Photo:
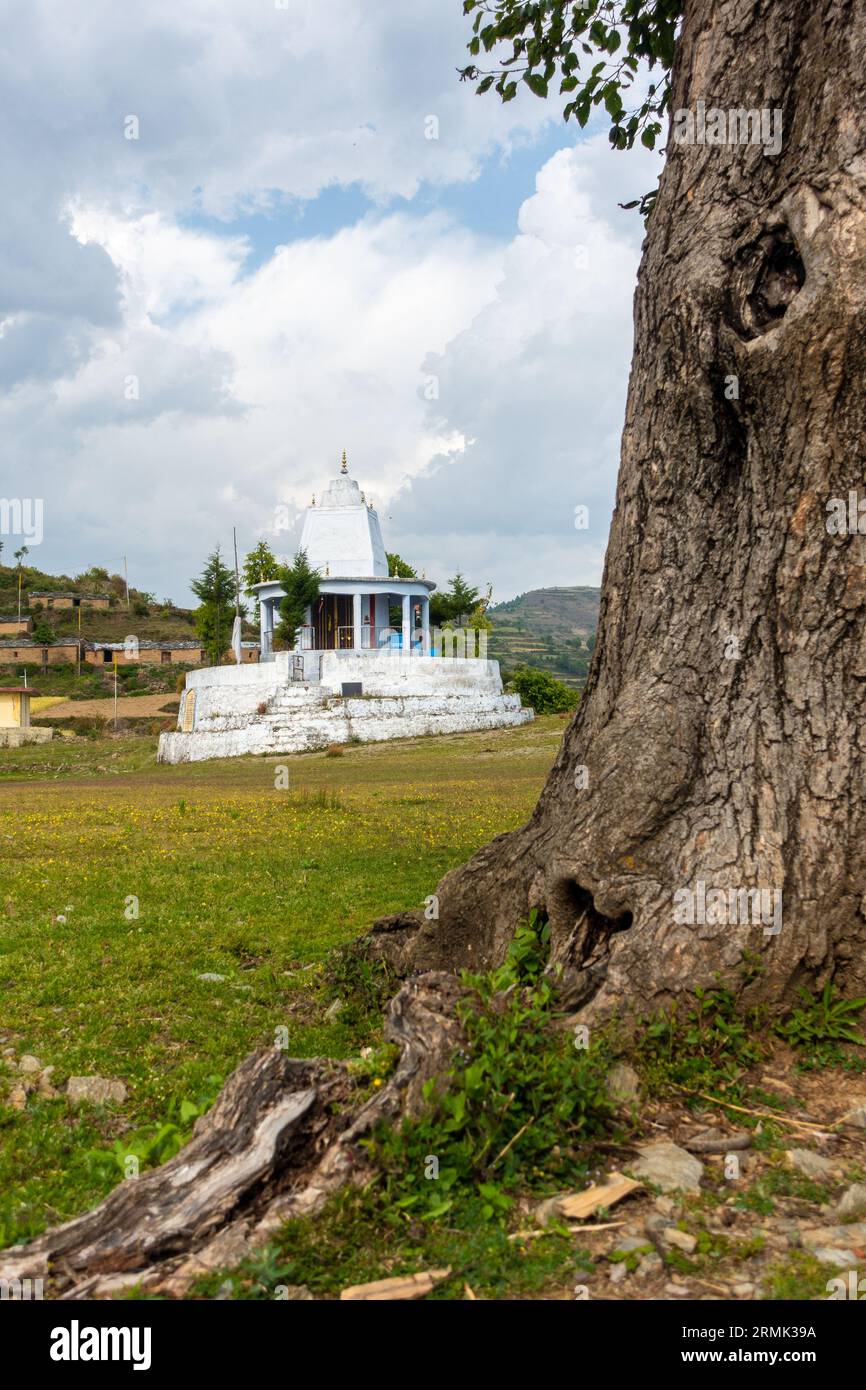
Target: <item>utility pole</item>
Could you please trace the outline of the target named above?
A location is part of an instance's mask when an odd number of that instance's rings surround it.
[[[233,527],[233,538],[235,567],[236,589],[236,602],[235,627],[239,622],[240,617],[239,596],[239,573],[237,543],[236,527]],[[237,633],[238,649],[235,653],[236,664],[240,664],[241,658],[239,654],[240,648],[241,634]],[[233,629],[233,643],[235,639],[235,633]]]
[[[130,606],[128,578],[127,558],[124,554],[123,558],[126,595],[126,606],[128,610]]]

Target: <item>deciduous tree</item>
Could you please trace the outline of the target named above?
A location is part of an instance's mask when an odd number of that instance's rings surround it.
[[[438,885],[439,921],[410,914],[376,936],[406,970],[500,960],[517,922],[533,906],[547,914],[566,1001],[590,1014],[649,1008],[718,978],[744,986],[744,1000],[781,1001],[802,982],[831,980],[848,997],[866,992],[866,846],[864,806],[866,723],[866,517],[861,521],[866,374],[866,7],[851,0],[684,0],[680,28],[671,29],[681,6],[654,3],[588,4],[575,29],[576,5],[466,2],[481,17],[473,60],[487,50],[507,64],[491,83],[506,101],[515,95],[511,46],[517,38],[525,86],[544,95],[558,70],[578,120],[595,99],[593,58],[656,56],[666,74],[653,98],[658,106],[631,126],[622,86],[603,95],[618,146],[673,113],[659,190],[651,212],[634,305],[635,341],[614,514],[607,551],[597,643],[585,693],[529,824],[494,841]],[[676,918],[676,894],[721,890],[716,910],[690,925]],[[782,930],[743,910],[745,889],[782,895]]]

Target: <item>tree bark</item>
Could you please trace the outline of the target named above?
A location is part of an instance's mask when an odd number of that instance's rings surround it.
[[[802,983],[831,980],[844,995],[866,993],[864,821],[866,540],[827,532],[827,502],[864,486],[862,441],[866,411],[866,5],[850,0],[687,0],[673,74],[673,108],[759,109],[782,112],[782,146],[776,155],[752,144],[675,144],[671,131],[657,203],[651,214],[635,299],[635,343],[615,508],[604,574],[598,639],[586,691],[532,818],[524,828],[496,840],[440,883],[437,922],[410,915],[377,923],[370,943],[403,971],[497,963],[519,920],[533,906],[547,914],[567,1000],[590,1016],[654,1008],[697,986],[742,981],[744,962],[761,957],[744,997],[779,1004]],[[781,931],[743,920],[742,908],[693,926],[676,919],[676,893],[764,888],[782,895]]]

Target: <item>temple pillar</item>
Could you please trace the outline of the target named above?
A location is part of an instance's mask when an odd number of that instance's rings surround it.
[[[352,597],[353,601],[353,623],[352,648],[357,651],[361,650],[362,626],[362,597],[360,593],[354,593]]]
[[[429,618],[429,595],[421,596],[421,613],[422,647],[423,655],[430,656],[431,647]]]
[[[261,648],[260,659],[263,660],[271,656],[273,648],[274,609],[274,599],[260,599],[260,636]]]
[[[411,594],[405,592],[402,596],[402,653],[405,655],[411,655]]]

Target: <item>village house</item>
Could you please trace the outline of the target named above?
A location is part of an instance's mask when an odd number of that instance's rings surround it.
[[[0,747],[10,747],[19,746],[24,743],[40,743],[50,741],[53,729],[46,727],[31,726],[31,715],[30,702],[32,697],[38,693],[26,685],[0,686]]]
[[[206,657],[200,642],[186,641],[162,642],[144,639],[127,638],[125,642],[92,640],[85,643],[84,660],[91,665],[110,665],[116,661],[118,665],[143,664],[182,664],[199,665]]]
[[[28,615],[17,616],[12,614],[11,616],[0,616],[0,636],[17,635],[27,635],[32,631],[33,619]]]
[[[199,641],[189,640],[158,641],[128,638],[125,642],[111,642],[89,641],[84,644],[84,660],[91,665],[110,665],[116,660],[119,665],[138,664],[161,664],[202,665],[206,660],[206,652]],[[258,642],[246,641],[242,643],[242,663],[258,662],[260,649]]]
[[[50,665],[77,662],[78,658],[79,643],[76,638],[58,639],[50,643],[37,642],[29,638],[0,640],[0,665],[11,663],[37,664],[46,667]]]
[[[85,638],[67,637],[51,642],[35,642],[32,638],[0,639],[0,666],[17,663],[29,666],[63,666],[64,662],[78,663],[80,651],[82,662],[91,666],[110,666],[117,660],[118,666],[202,666],[208,658],[201,643],[193,641],[154,642],[142,637],[137,641],[115,642],[89,641]],[[243,664],[259,662],[259,642],[243,642],[240,654]]]
[[[29,606],[34,607],[38,605],[46,609],[68,610],[82,608],[86,608],[107,610],[110,606],[110,596],[106,594],[89,594],[70,592],[30,591],[27,596]]]
[[[0,639],[0,666],[13,663],[38,665],[44,669],[51,665],[79,662],[90,666],[133,665],[181,665],[200,666],[208,659],[200,641],[179,639],[164,641],[130,638],[124,642],[81,639],[73,637],[56,639],[49,643],[39,642],[28,637],[17,639]],[[245,640],[242,644],[242,664],[258,663],[260,654],[259,642]]]

